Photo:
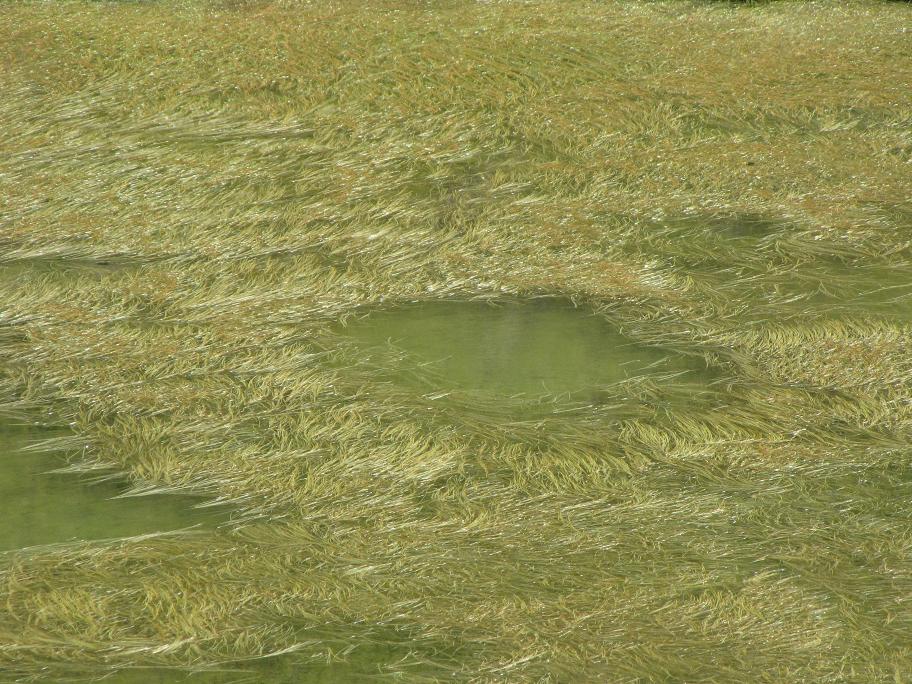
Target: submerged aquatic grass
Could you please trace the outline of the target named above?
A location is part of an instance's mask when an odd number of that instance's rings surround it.
[[[278,669],[329,667],[339,678],[399,681],[576,681],[891,682],[912,678],[912,562],[909,317],[912,60],[907,41],[912,5],[874,2],[753,4],[670,2],[318,3],[163,0],[155,3],[7,2],[0,20],[0,417],[69,430],[48,448],[77,450],[81,468],[121,472],[137,487],[191,493],[232,510],[229,526],[10,551],[0,563],[0,679],[56,681],[242,668],[274,660]],[[476,390],[483,366],[455,381],[445,367],[411,370],[409,350],[359,344],[348,331],[390,312],[558,299],[670,364],[594,381],[573,404],[522,415],[508,392]],[[587,333],[566,322],[569,349]],[[578,373],[562,392],[589,380]]]

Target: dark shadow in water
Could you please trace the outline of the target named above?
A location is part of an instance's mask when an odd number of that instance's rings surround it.
[[[544,397],[579,396],[633,377],[679,373],[693,376],[706,370],[703,361],[635,342],[602,317],[562,301],[543,300],[495,305],[482,302],[433,301],[374,311],[367,316],[349,322],[341,331],[359,344],[379,364],[398,358],[393,354],[384,355],[382,349],[404,351],[396,367],[390,369],[394,379],[409,384],[415,374],[436,389],[477,391],[500,396]]]
[[[0,424],[0,552],[33,546],[81,540],[97,540],[176,530],[196,525],[212,527],[226,518],[224,509],[194,508],[202,499],[188,495],[158,494],[137,497],[114,498],[128,490],[128,484],[121,478],[91,482],[83,475],[49,472],[67,466],[66,460],[58,454],[21,449],[42,440],[66,433]]]
[[[685,217],[667,220],[662,223],[669,228],[687,234],[699,231],[708,236],[725,239],[759,239],[771,234],[783,227],[782,223],[757,214],[735,214],[737,215],[702,217]]]

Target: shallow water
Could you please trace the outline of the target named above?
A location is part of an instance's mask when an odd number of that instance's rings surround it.
[[[395,677],[383,676],[383,665],[401,659],[405,653],[382,647],[356,649],[343,660],[338,660],[331,663],[315,663],[303,664],[292,656],[281,656],[238,664],[235,669],[191,672],[180,669],[154,668],[140,668],[122,671],[105,677],[102,681],[109,684],[330,684],[395,681]]]
[[[638,247],[660,261],[672,263],[742,308],[745,322],[785,317],[837,318],[858,315],[881,317],[905,324],[912,322],[912,264],[896,262],[895,257],[862,255],[844,244],[820,242],[803,232],[801,226],[759,215],[738,214],[726,216],[689,216],[655,221]]]
[[[34,428],[0,425],[0,552],[32,546],[82,540],[106,539],[182,529],[195,525],[211,526],[224,518],[224,513],[215,509],[193,508],[202,500],[186,495],[161,494],[115,499],[128,489],[128,484],[121,478],[93,482],[85,475],[49,472],[66,466],[66,460],[59,454],[21,450],[27,445],[62,434]]]
[[[541,300],[528,303],[493,305],[481,302],[430,302],[377,311],[348,323],[343,332],[360,343],[380,364],[396,356],[391,354],[383,355],[382,350],[405,352],[400,361],[402,376],[417,374],[428,383],[443,390],[476,390],[494,394],[532,398],[544,396],[573,396],[636,376],[680,372],[692,375],[705,370],[702,362],[638,343],[623,334],[604,318],[563,302]]]

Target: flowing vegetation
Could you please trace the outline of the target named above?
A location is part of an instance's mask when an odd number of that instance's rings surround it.
[[[43,446],[67,453],[77,469],[123,471],[136,491],[192,491],[232,512],[222,527],[22,550],[0,556],[0,679],[62,681],[151,666],[176,673],[249,664],[276,655],[300,668],[329,661],[364,663],[338,681],[581,682],[908,682],[912,671],[912,4],[882,2],[691,3],[687,2],[250,1],[160,2],[0,2],[0,414],[70,429]],[[374,310],[433,300],[512,301],[545,297],[603,316],[635,343],[707,364],[712,380],[698,386],[678,374],[636,377],[604,389],[603,401],[531,419],[517,418],[510,400],[454,392],[444,397],[389,380],[390,370],[348,338],[341,323]]]

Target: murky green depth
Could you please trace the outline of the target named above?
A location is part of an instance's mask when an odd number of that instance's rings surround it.
[[[60,454],[23,450],[26,446],[62,433],[26,427],[0,425],[0,552],[33,546],[74,541],[106,539],[182,529],[195,525],[211,525],[225,516],[221,510],[193,508],[201,500],[187,495],[159,494],[115,499],[129,488],[121,478],[91,481],[86,475],[50,472],[68,465]]]
[[[343,332],[362,345],[380,363],[389,362],[393,355],[383,355],[382,349],[404,352],[398,362],[403,382],[414,375],[440,390],[470,390],[505,396],[581,398],[590,391],[637,376],[679,373],[691,376],[704,370],[702,362],[641,344],[624,335],[604,318],[563,302],[541,300],[532,302],[495,305],[482,302],[429,302],[376,311],[348,323]]]

